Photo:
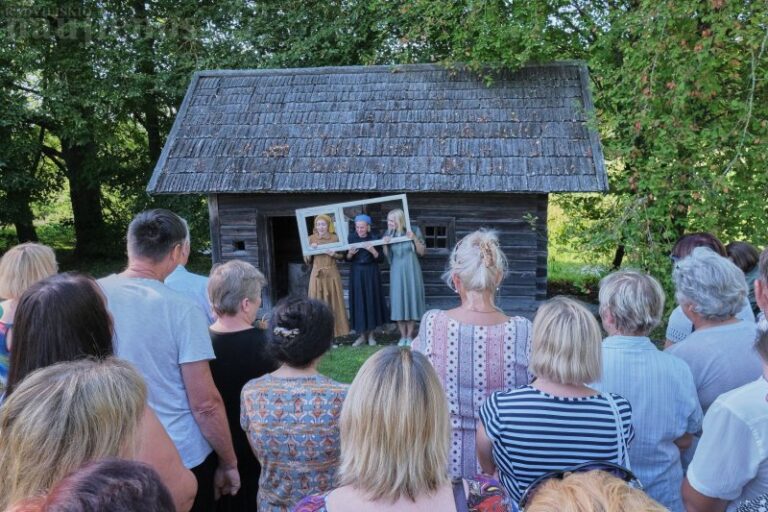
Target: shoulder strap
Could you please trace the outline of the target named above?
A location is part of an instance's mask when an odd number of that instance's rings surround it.
[[[616,421],[618,451],[618,464],[623,466],[627,469],[631,470],[631,467],[628,452],[628,448],[624,432],[623,422],[617,405],[614,398],[610,393],[606,392],[601,395],[608,401]]]
[[[456,512],[468,512],[467,499],[466,495],[465,495],[463,479],[459,478],[453,480],[453,489],[454,499],[456,507]]]

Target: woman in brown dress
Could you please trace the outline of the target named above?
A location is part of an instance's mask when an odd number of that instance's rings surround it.
[[[349,328],[340,275],[337,266],[336,260],[343,258],[343,254],[328,249],[325,254],[319,254],[305,258],[308,264],[312,263],[308,294],[310,298],[325,302],[333,312],[334,320],[334,334],[335,338],[349,334]],[[314,249],[321,245],[339,242],[338,237],[335,233],[333,222],[329,215],[322,214],[315,217],[313,233],[309,238],[310,246]]]

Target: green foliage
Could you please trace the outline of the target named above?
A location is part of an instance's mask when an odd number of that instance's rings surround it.
[[[143,191],[193,72],[202,69],[341,65],[421,62],[466,63],[479,72],[485,65],[516,67],[531,61],[583,58],[588,64],[593,82],[593,94],[610,183],[610,194],[560,195],[553,198],[567,220],[550,233],[557,245],[608,264],[619,247],[630,263],[666,280],[670,270],[666,255],[677,237],[689,230],[711,230],[726,240],[745,239],[757,244],[766,244],[768,137],[768,4],[762,1],[686,0],[538,0],[530,3],[501,0],[352,0],[257,2],[172,0],[142,1],[5,0],[0,25],[0,179],[0,223],[23,225],[24,215],[50,215],[49,201],[63,188],[71,193],[86,188],[103,225],[90,226],[103,233],[89,242],[115,241],[111,252],[122,251],[122,236],[128,219],[139,209],[162,204],[180,210],[193,226],[193,240],[207,240],[206,208],[201,198],[148,198]],[[83,240],[83,206],[72,193],[71,219],[80,245]]]

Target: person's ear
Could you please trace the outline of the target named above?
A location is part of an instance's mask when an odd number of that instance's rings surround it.
[[[455,289],[456,293],[460,294],[462,286],[461,285],[461,281],[458,275],[459,274],[453,274],[452,279],[451,277],[454,287],[454,291]]]
[[[762,312],[768,316],[768,284],[765,283],[762,278],[759,278],[754,281],[754,285],[755,297],[757,303]]]

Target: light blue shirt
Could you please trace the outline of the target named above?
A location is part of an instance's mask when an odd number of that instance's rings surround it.
[[[203,434],[192,412],[182,370],[184,364],[215,359],[214,353],[205,317],[199,306],[187,297],[171,289],[158,280],[139,278],[126,278],[113,274],[98,281],[107,299],[107,304],[114,320],[114,347],[117,356],[132,363],[147,382],[149,404],[155,412],[178,450],[185,467],[193,468],[202,463],[213,450]]]
[[[615,393],[624,397],[631,403],[635,438],[629,449],[631,468],[650,496],[674,512],[685,511],[680,492],[683,475],[680,452],[674,441],[685,434],[699,432],[702,422],[702,415],[692,374],[687,364],[682,360],[658,350],[647,337],[611,336],[604,340],[602,345],[603,363],[603,375],[601,380],[591,386],[601,391]]]
[[[692,322],[683,312],[681,307],[677,306],[670,315],[666,331],[666,338],[673,343],[678,343],[682,341],[694,331]],[[755,322],[755,316],[748,298],[745,298],[744,303],[741,310],[735,315],[738,319],[750,322]]]
[[[188,271],[182,265],[178,265],[170,275],[165,280],[165,284],[172,289],[185,295],[196,302],[202,308],[206,315],[209,325],[214,323],[215,319],[212,312],[207,290],[208,278]]]

